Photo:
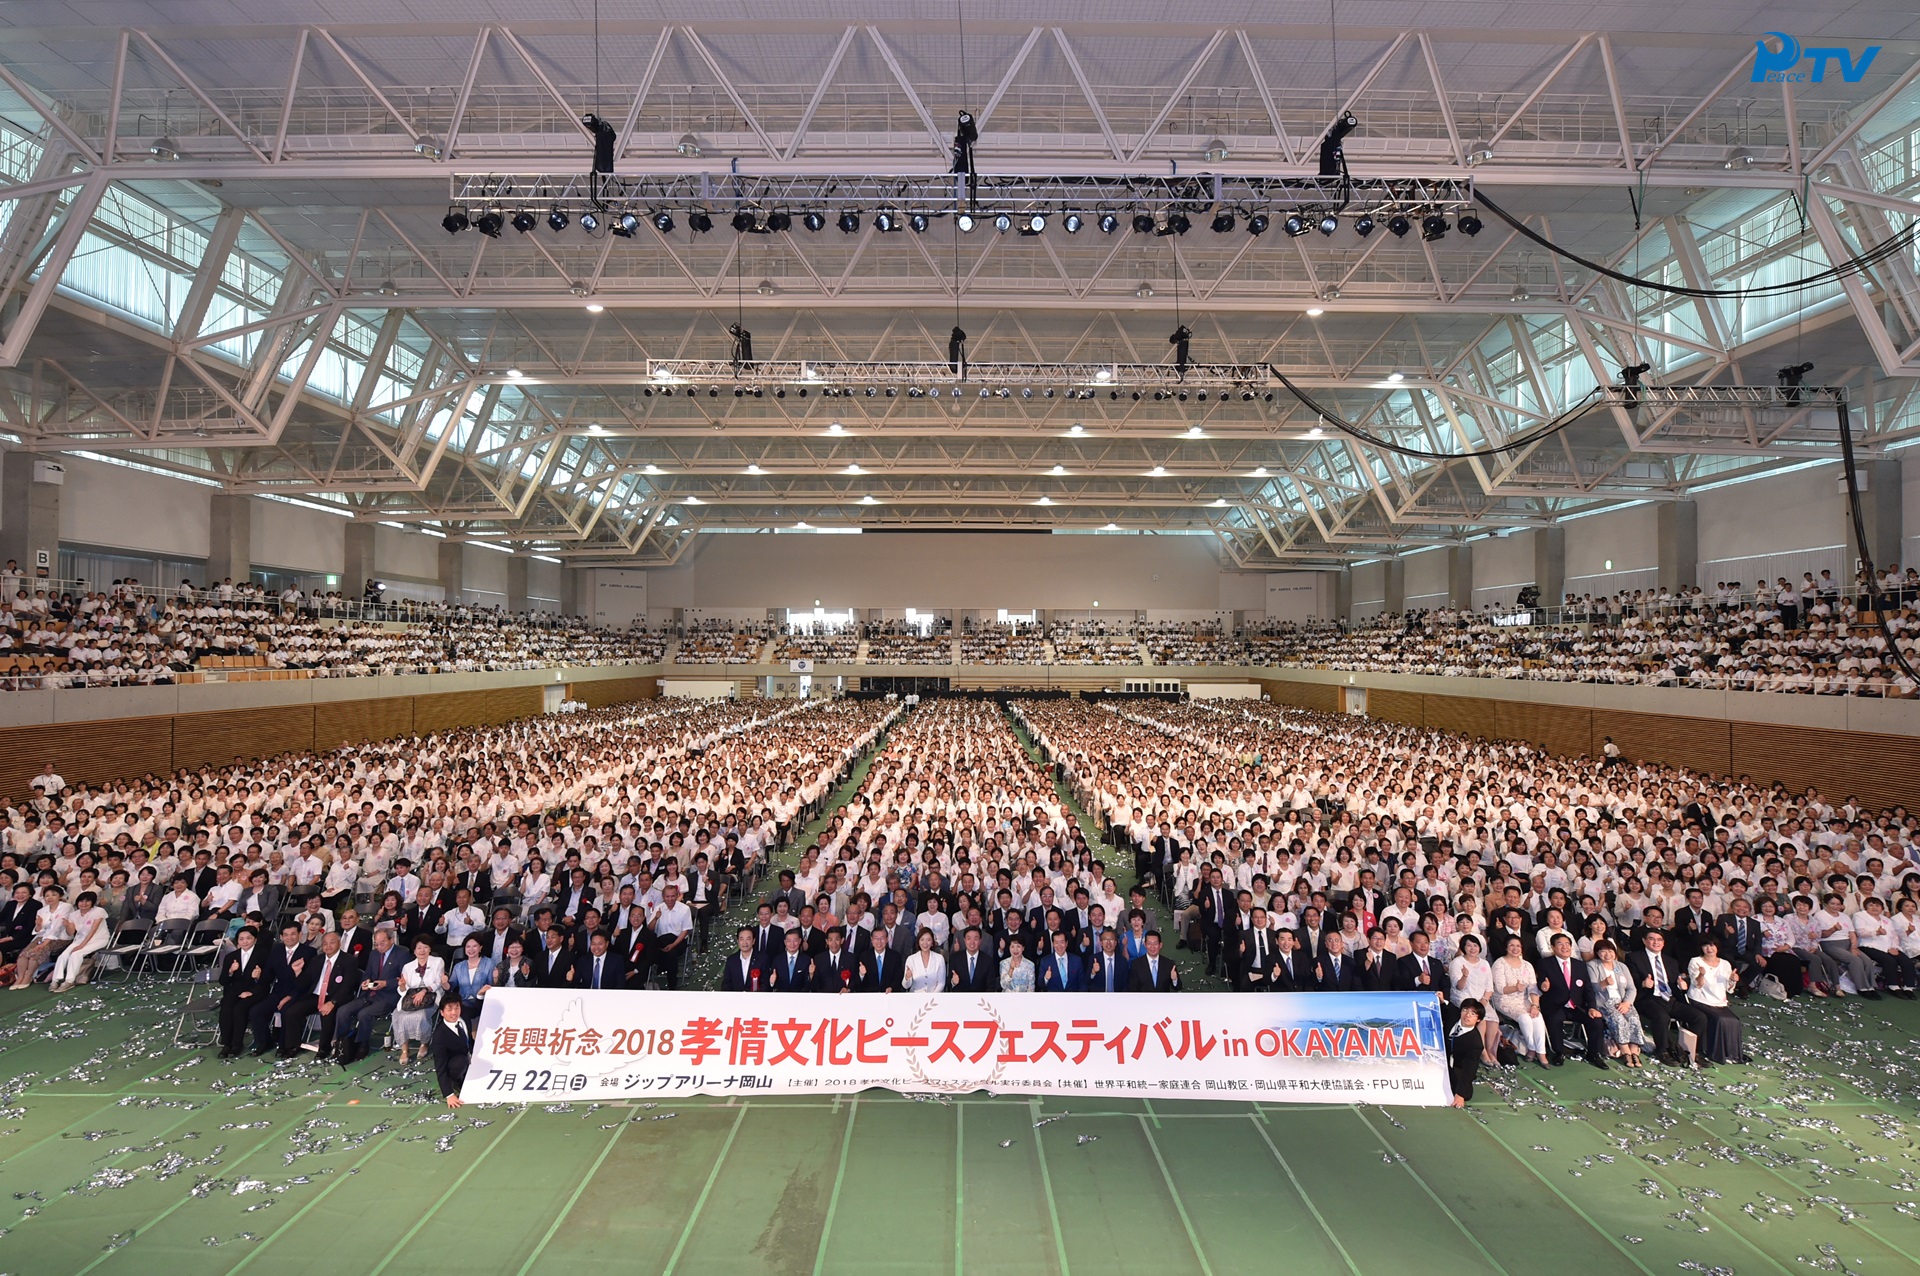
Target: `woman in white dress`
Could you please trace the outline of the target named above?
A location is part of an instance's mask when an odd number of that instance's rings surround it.
[[[70,918],[73,940],[57,959],[50,977],[50,991],[57,993],[68,991],[80,980],[87,958],[107,945],[110,935],[105,911],[97,906],[97,896],[91,892],[83,892],[76,897],[75,909]]]
[[[431,1036],[432,1024],[441,996],[448,987],[443,959],[433,954],[433,943],[423,936],[414,942],[415,959],[402,968],[399,982],[401,999],[392,1014],[393,1035],[399,1048],[399,1063],[403,1066],[409,1062],[408,1045],[418,1043],[423,1056]]]
[[[917,936],[917,950],[907,958],[905,966],[907,992],[939,992],[944,988],[946,973],[945,959],[938,950],[936,937],[930,928],[922,927]]]
[[[1511,935],[1505,940],[1506,953],[1492,964],[1494,994],[1492,1005],[1502,1019],[1514,1027],[1524,1052],[1542,1066],[1546,1067],[1546,1028],[1539,1009],[1538,974],[1525,955],[1525,943],[1519,935]]]
[[[1459,936],[1460,953],[1449,963],[1450,999],[1456,1007],[1469,998],[1479,1001],[1486,1010],[1478,1029],[1482,1037],[1483,1063],[1493,1065],[1498,1063],[1499,1024],[1492,1008],[1495,983],[1491,965],[1485,960],[1482,941],[1478,935],[1469,933]]]
[[[1707,1018],[1707,1029],[1700,1044],[1701,1056],[1715,1063],[1750,1062],[1743,1049],[1741,1020],[1729,1005],[1729,994],[1736,979],[1732,965],[1719,956],[1717,942],[1709,938],[1702,941],[1699,956],[1690,961],[1688,967],[1689,986],[1688,998]]]

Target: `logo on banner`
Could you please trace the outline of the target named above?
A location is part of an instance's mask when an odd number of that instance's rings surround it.
[[[925,1031],[928,1019],[935,1011],[937,1003],[929,999],[912,1021],[904,1053],[907,1065],[915,1082],[928,1090],[957,1093],[991,1089],[1004,1073],[1007,1059],[1002,1051],[994,1049],[978,1060],[951,1050],[938,1052]],[[984,1028],[990,1020],[996,1040],[1007,1025],[990,1002],[982,998],[976,1002],[981,1018],[970,1026]],[[922,1059],[931,1050],[945,1055],[935,1064]],[[927,1067],[936,1067],[936,1073],[930,1074]]]
[[[1855,84],[1862,80],[1882,46],[1868,46],[1856,57],[1848,48],[1833,46],[1803,48],[1797,39],[1782,32],[1769,32],[1756,41],[1756,53],[1751,79],[1753,83],[1822,83],[1829,64],[1838,65],[1842,81]],[[1813,62],[1812,72],[1796,69],[1806,59]],[[1767,39],[1778,41],[1780,45],[1778,52],[1768,49]]]

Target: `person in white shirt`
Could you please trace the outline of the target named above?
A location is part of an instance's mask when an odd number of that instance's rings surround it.
[[[1893,919],[1887,915],[1884,901],[1877,897],[1869,897],[1852,918],[1856,942],[1861,952],[1878,967],[1886,982],[1887,990],[1904,999],[1915,999],[1915,968],[1913,960],[1902,952],[1896,938]]]
[[[74,911],[68,921],[73,933],[73,939],[56,961],[50,979],[50,991],[60,994],[71,989],[76,983],[85,982],[86,962],[95,953],[106,946],[111,936],[105,911],[97,906],[97,899],[93,892],[83,892],[76,898]]]
[[[484,914],[473,904],[470,891],[463,887],[456,892],[454,907],[446,912],[434,928],[446,936],[447,946],[452,953],[459,953],[467,936],[481,929],[485,924]]]
[[[172,877],[170,891],[162,897],[158,905],[155,918],[156,924],[164,925],[169,922],[184,922],[190,924],[199,918],[202,908],[202,902],[188,887],[188,878],[182,874]]]
[[[666,974],[669,988],[678,988],[689,933],[693,926],[692,912],[680,899],[678,887],[668,885],[662,888],[660,905],[650,914],[650,924],[661,943],[655,954],[655,966]]]

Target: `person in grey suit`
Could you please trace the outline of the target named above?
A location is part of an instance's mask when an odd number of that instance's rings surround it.
[[[399,1000],[398,980],[406,959],[394,945],[392,929],[382,928],[374,932],[373,947],[358,985],[358,995],[341,1007],[336,1015],[335,1058],[343,1068],[367,1056],[374,1024],[392,1013]]]

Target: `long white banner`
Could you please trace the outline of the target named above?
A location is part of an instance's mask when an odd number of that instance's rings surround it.
[[[907,1093],[1108,1094],[1132,1097],[1440,1106],[1450,1103],[1442,1020],[1437,997],[1411,993],[1201,994],[850,994],[595,991],[496,988],[486,996],[462,1099],[479,1104],[691,1095],[849,1093],[876,1086]]]

